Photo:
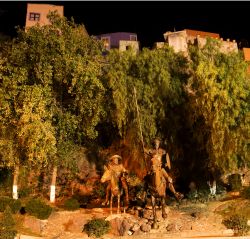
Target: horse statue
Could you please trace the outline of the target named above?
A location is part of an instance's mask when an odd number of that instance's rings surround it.
[[[124,192],[123,188],[121,184],[121,177],[124,176],[111,169],[105,166],[104,165],[104,170],[105,170],[103,175],[101,178],[101,183],[103,183],[109,181],[110,181],[111,186],[110,203],[110,214],[112,214],[112,210],[113,202],[114,197],[117,196],[118,205],[117,206],[117,214],[121,213],[120,208],[120,201],[121,197]],[[124,214],[125,212],[126,199],[124,196]]]
[[[167,218],[167,214],[165,210],[165,202],[166,194],[167,182],[164,176],[164,173],[161,166],[161,161],[158,157],[157,155],[153,157],[151,161],[153,162],[152,170],[144,177],[145,192],[149,193],[151,197],[152,208],[153,212],[153,222],[152,226],[153,230],[158,228],[157,224],[156,205],[156,199],[160,199],[162,215],[163,219]],[[158,161],[160,162],[158,164],[157,160]]]

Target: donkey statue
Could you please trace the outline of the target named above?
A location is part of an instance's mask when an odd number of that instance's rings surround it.
[[[121,213],[120,206],[120,201],[121,197],[124,192],[123,188],[121,184],[121,177],[124,175],[121,175],[114,170],[113,170],[108,167],[104,166],[104,173],[101,179],[101,183],[103,183],[109,181],[110,181],[111,186],[110,203],[110,214],[112,214],[112,209],[114,196],[117,196],[118,205],[117,206],[117,214]],[[126,199],[124,196],[124,214],[125,212]]]

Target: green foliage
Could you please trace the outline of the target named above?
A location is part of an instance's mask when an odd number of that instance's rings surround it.
[[[20,211],[22,204],[21,206],[21,202],[18,198],[17,200],[12,198],[6,197],[0,197],[0,212],[4,212],[7,206],[8,208],[8,205],[11,209],[12,213],[16,213]]]
[[[19,198],[23,198],[27,197],[32,193],[32,189],[29,187],[24,187],[22,188],[21,188],[18,190]]]
[[[86,207],[90,200],[91,201],[90,197],[91,199],[91,196],[89,195],[85,195],[83,196],[82,194],[78,193],[73,193],[75,194],[71,197],[77,200],[79,202],[80,206],[81,208],[81,206]]]
[[[190,47],[190,77],[187,85],[193,93],[189,94],[189,103],[188,108],[190,112],[189,118],[192,128],[192,135],[198,145],[198,149],[204,152],[204,158],[209,158],[209,162],[205,162],[204,165],[210,164],[216,166],[222,171],[228,171],[250,164],[249,151],[249,135],[250,131],[249,124],[250,94],[249,87],[249,81],[247,73],[247,64],[244,60],[241,53],[222,53],[218,41],[209,41],[202,49],[195,47]]]
[[[73,211],[79,209],[80,205],[77,199],[73,198],[71,198],[67,199],[64,203],[64,208],[67,210]]]
[[[114,128],[113,132],[117,137],[128,138],[130,143],[136,147],[141,147],[140,125],[142,129],[143,138],[146,146],[150,145],[153,138],[157,135],[165,138],[177,136],[178,127],[172,127],[176,125],[176,111],[184,101],[182,84],[187,80],[187,61],[185,57],[180,54],[175,54],[171,48],[167,48],[153,50],[145,49],[136,56],[132,51],[120,52],[116,50],[111,51],[107,58],[107,65],[104,70],[104,76],[107,90],[106,93],[107,103],[106,107],[107,115],[107,122],[113,124]],[[138,102],[139,116],[137,112],[136,101]]]
[[[169,47],[154,50],[144,49],[136,55],[130,50],[123,52],[112,50],[103,58],[101,42],[87,35],[85,27],[52,13],[48,15],[51,25],[30,27],[27,31],[18,29],[18,37],[1,48],[0,60],[0,166],[12,167],[18,164],[23,165],[41,167],[59,165],[76,174],[76,152],[83,146],[97,138],[98,133],[102,136],[108,134],[110,141],[126,138],[135,149],[141,146],[140,124],[146,148],[151,145],[152,139],[158,136],[167,140],[167,146],[173,161],[179,161],[182,165],[184,161],[189,159],[190,171],[200,167],[214,166],[222,171],[229,171],[250,164],[250,148],[249,144],[250,130],[250,104],[249,77],[246,73],[247,65],[240,53],[221,53],[219,42],[210,40],[202,49],[191,45],[188,59],[182,54],[176,53]],[[136,100],[138,104],[139,118],[137,111]]]
[[[244,189],[242,193],[243,197],[247,199],[250,199],[250,186],[249,186],[245,188]]]
[[[197,203],[203,203],[208,202],[210,198],[209,195],[209,191],[205,190],[200,190],[197,192],[190,192],[187,194],[187,198],[191,201]]]
[[[16,224],[12,216],[10,206],[9,208],[8,205],[4,211],[3,217],[1,221],[0,222],[0,238],[3,239],[14,239],[17,233],[17,231],[15,229],[15,224]]]
[[[52,208],[41,200],[39,199],[31,199],[26,203],[25,207],[25,211],[29,214],[38,218],[39,219],[43,220],[48,218],[50,215],[52,211]]]
[[[241,175],[239,174],[233,174],[228,177],[229,184],[231,188],[232,191],[236,191],[241,189],[242,188],[242,184]]]
[[[92,193],[94,197],[100,198],[104,198],[106,193],[106,187],[107,185],[102,183],[98,181],[96,181],[93,189],[93,193]]]
[[[250,228],[247,224],[248,219],[244,216],[238,214],[234,214],[228,218],[223,220],[223,223],[227,228],[232,229],[233,229],[235,235],[237,236],[241,236],[246,235]]]
[[[98,219],[94,219],[85,224],[83,230],[84,231],[88,234],[88,236],[100,237],[107,233],[108,233],[111,228],[110,222],[100,218]]]
[[[102,80],[102,70],[103,64],[102,47],[100,41],[88,36],[84,26],[75,24],[73,20],[69,21],[65,18],[60,17],[52,12],[48,17],[52,24],[44,26],[34,26],[25,31],[19,28],[17,37],[1,51],[0,62],[0,157],[0,166],[12,167],[19,163],[29,167],[45,167],[50,164],[72,169],[77,167],[71,155],[87,141],[97,137],[96,125],[100,122],[104,114],[104,94],[105,90]]]

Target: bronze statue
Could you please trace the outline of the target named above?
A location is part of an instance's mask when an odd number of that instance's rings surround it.
[[[153,212],[153,219],[154,221],[152,226],[153,228],[157,228],[156,208],[156,198],[160,198],[161,202],[162,217],[166,219],[167,215],[165,211],[165,204],[166,192],[167,186],[174,195],[178,201],[182,199],[183,195],[175,191],[175,189],[173,185],[173,181],[163,166],[167,166],[170,170],[171,168],[170,159],[168,154],[164,149],[160,148],[160,140],[157,138],[155,141],[155,149],[149,152],[152,156],[151,161],[151,168],[147,175],[146,175],[144,179],[145,181],[145,190],[147,190],[151,197],[152,206]],[[162,160],[164,154],[166,157],[166,161],[165,165],[163,165]]]
[[[122,189],[125,193],[124,206],[124,211],[125,213],[125,208],[126,206],[127,208],[129,199],[128,198],[128,188],[126,180],[125,175],[127,171],[121,163],[119,163],[119,160],[121,160],[121,156],[117,155],[115,155],[110,158],[110,162],[106,168],[105,166],[105,171],[101,179],[102,184],[103,183],[107,181],[109,181],[109,183],[106,190],[106,198],[105,202],[107,205],[109,198],[109,192],[110,194],[110,211],[112,215],[112,208],[113,200],[114,196],[117,196],[118,200],[117,214],[118,213],[120,213],[120,198],[122,193]]]
[[[170,171],[171,167],[170,158],[168,153],[164,149],[160,148],[160,142],[161,142],[159,138],[156,138],[154,142],[155,144],[155,149],[151,151],[150,150],[151,155],[158,155],[161,163],[161,167],[162,173],[167,182],[169,190],[172,192],[178,202],[179,201],[184,197],[184,195],[176,191],[173,184],[173,180],[167,172],[164,167],[167,167]],[[162,164],[162,160],[164,156],[166,160],[166,161],[165,165]],[[153,161],[155,161],[154,156],[151,161],[154,163]]]
[[[167,185],[164,175],[163,177],[163,173],[161,165],[161,160],[159,156],[160,155],[153,155],[155,156],[151,159],[152,165],[152,167],[149,173],[144,177],[145,183],[145,190],[150,194],[151,198],[152,207],[153,213],[153,224],[152,226],[155,230],[157,227],[156,206],[156,198],[160,198],[161,202],[162,217],[165,219],[167,217],[167,213],[165,211],[165,205],[166,189]]]

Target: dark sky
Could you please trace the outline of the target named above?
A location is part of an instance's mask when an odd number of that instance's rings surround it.
[[[208,1],[204,2],[200,1],[114,1],[57,1],[43,2],[33,1],[30,3],[46,3],[64,5],[64,13],[67,18],[73,17],[77,23],[83,23],[90,35],[95,35],[103,33],[123,31],[134,32],[138,33],[138,39],[143,46],[151,47],[155,41],[163,41],[163,33],[174,30],[178,31],[186,28],[190,29],[208,31],[218,33],[224,38],[234,39],[238,41],[247,40],[250,44],[250,2],[244,1],[219,1]],[[0,1],[0,32],[15,34],[15,30],[14,26],[18,25],[23,26],[25,22],[27,1],[12,1],[8,2]]]

